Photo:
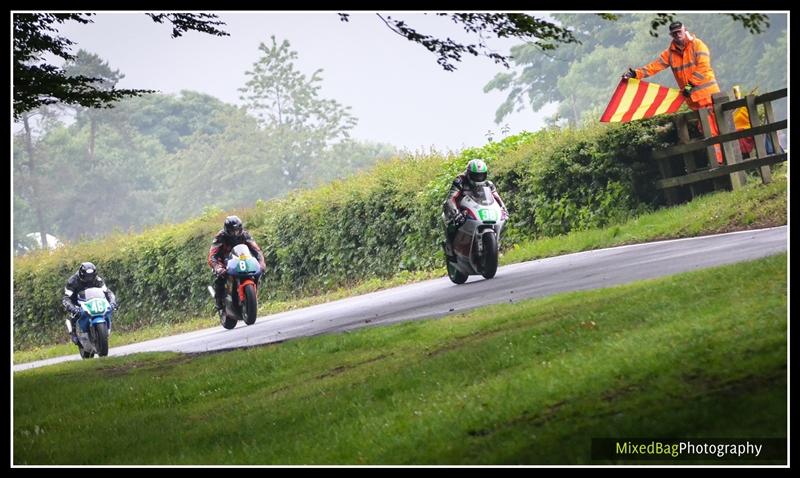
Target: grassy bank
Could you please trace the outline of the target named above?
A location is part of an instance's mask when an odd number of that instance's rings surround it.
[[[784,437],[786,433],[787,313],[787,257],[785,253],[765,259],[610,288],[489,307],[439,320],[421,321],[290,341],[272,346],[205,355],[149,354],[61,364],[14,374],[14,464],[506,464],[591,463],[590,438],[594,437]]]

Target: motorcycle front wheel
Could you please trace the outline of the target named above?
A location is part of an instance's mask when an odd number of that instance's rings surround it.
[[[255,323],[257,316],[257,296],[255,286],[249,284],[245,286],[245,303],[243,309],[243,319],[246,325],[251,325]]]
[[[496,273],[498,265],[498,248],[496,235],[492,232],[485,232],[482,237],[483,245],[483,261],[482,274],[484,278],[489,279],[493,278]]]
[[[103,322],[104,323],[99,323],[94,326],[95,332],[95,343],[98,355],[101,357],[108,356],[108,333],[107,324]]]

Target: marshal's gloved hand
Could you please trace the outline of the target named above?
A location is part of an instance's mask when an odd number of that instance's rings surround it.
[[[631,68],[629,68],[629,70],[622,75],[622,78],[624,79],[635,78],[633,79],[637,78],[637,74],[635,70]]]
[[[693,85],[689,84],[688,84],[683,88],[682,93],[683,95],[688,98],[691,96],[691,92],[693,88]]]

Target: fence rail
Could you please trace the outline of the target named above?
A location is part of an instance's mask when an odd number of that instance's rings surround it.
[[[702,183],[713,179],[713,189],[737,189],[745,183],[747,170],[758,169],[763,183],[771,182],[769,166],[788,160],[788,154],[781,151],[777,132],[788,128],[788,120],[775,121],[772,102],[786,97],[789,90],[785,88],[760,95],[749,95],[739,99],[730,100],[726,93],[714,94],[712,108],[675,115],[674,122],[679,140],[677,145],[653,152],[653,159],[657,161],[662,178],[656,182],[656,187],[664,192],[668,203],[673,204],[679,202],[678,187],[687,186],[693,198],[700,193]],[[750,121],[749,128],[737,130],[732,115],[741,108],[746,108]],[[754,137],[754,158],[744,159],[740,148],[739,139]],[[689,124],[692,120],[701,122],[704,139],[690,139]],[[697,165],[697,152],[704,150],[709,165],[703,168]],[[716,147],[721,149],[724,164],[717,165]],[[758,104],[763,106],[765,121],[762,125],[758,110]],[[712,135],[711,120],[720,134]],[[767,153],[767,137],[771,143],[773,150]],[[676,174],[675,169],[683,170]]]
[[[724,165],[717,168],[696,172],[681,176],[658,180],[655,186],[660,189],[687,185],[696,182],[725,176],[731,173],[779,163],[787,160],[788,153],[782,153],[780,154],[770,155],[763,158],[749,159],[730,165]]]

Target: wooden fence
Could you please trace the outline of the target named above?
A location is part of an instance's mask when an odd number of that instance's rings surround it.
[[[708,108],[675,115],[674,122],[678,135],[678,144],[669,148],[653,152],[653,159],[657,161],[662,178],[656,182],[656,188],[663,190],[668,204],[680,203],[688,193],[692,198],[710,190],[739,188],[746,182],[746,170],[757,169],[764,184],[769,183],[771,179],[769,165],[788,160],[788,154],[781,149],[778,139],[777,131],[787,129],[787,120],[775,121],[772,102],[787,97],[787,88],[759,95],[748,95],[740,99],[730,100],[726,93],[718,93],[713,96],[713,117]],[[734,125],[733,114],[737,109],[743,107],[747,108],[750,120],[750,128],[737,131]],[[743,158],[738,139],[754,136],[755,144],[749,158]],[[690,124],[700,121],[704,138],[692,139],[690,132],[699,130],[690,128]],[[715,144],[721,144],[725,163],[718,166],[714,149]],[[711,135],[710,121],[715,120],[720,134],[716,136]],[[765,121],[762,125],[758,110],[758,105],[762,105]],[[767,135],[771,141],[773,150],[771,154],[767,153]]]

